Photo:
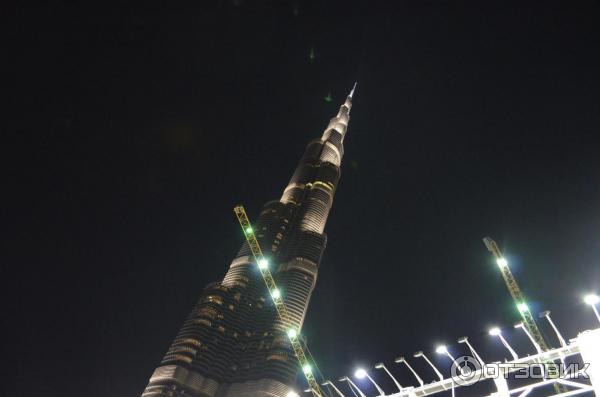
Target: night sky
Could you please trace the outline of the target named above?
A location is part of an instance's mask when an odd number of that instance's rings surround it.
[[[510,329],[518,317],[500,274],[480,238],[489,235],[498,240],[535,312],[548,309],[569,338],[594,324],[593,312],[581,303],[582,293],[600,290],[600,28],[600,4],[596,1],[549,2],[463,1],[330,2],[233,0],[197,2],[191,7],[164,2],[134,7],[55,2],[47,6],[7,9],[10,21],[4,27],[5,95],[8,145],[3,145],[5,181],[3,215],[5,232],[2,267],[4,301],[3,396],[138,397],[206,283],[221,280],[243,239],[231,207],[242,202],[253,219],[264,202],[279,198],[309,139],[318,138],[354,83],[358,81],[340,183],[326,229],[329,239],[303,331],[323,372],[332,379],[351,374],[355,366],[385,361],[406,384],[411,378],[392,359],[423,349],[442,366],[445,359],[432,353],[437,342],[447,342],[452,353],[463,353],[455,339],[467,334],[483,355],[497,361],[507,356],[486,332],[491,325],[507,327],[507,337],[523,352],[533,353],[524,336]],[[435,377],[419,360],[412,360],[427,382]]]

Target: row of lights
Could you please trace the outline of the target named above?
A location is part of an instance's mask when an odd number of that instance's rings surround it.
[[[489,330],[489,334],[498,337],[514,359],[518,359],[518,356],[502,335],[500,328],[496,327]],[[360,368],[355,371],[354,376],[358,379],[362,379],[367,378],[376,388],[382,397],[385,393],[364,368]],[[591,306],[599,322],[600,320],[600,314],[595,306],[600,302],[600,297],[595,294],[589,294],[584,297],[584,302]],[[548,320],[556,334],[562,346],[566,346],[566,342],[552,321],[549,315],[550,311],[546,311],[540,314],[540,317],[544,317]],[[533,338],[522,322],[519,322],[513,327],[522,329],[526,334],[533,344],[538,353],[542,353],[541,348]],[[432,368],[441,381],[444,380],[443,375],[433,364],[422,351],[414,353],[414,357],[423,357]],[[421,386],[425,385],[423,381],[416,372],[405,359],[404,357],[400,357],[395,360],[396,363],[404,363],[415,377]],[[400,391],[404,389],[383,363],[375,364],[375,369],[383,369],[391,378]],[[455,358],[450,353],[445,345],[441,345],[436,348],[436,353],[445,355],[454,362]],[[463,337],[458,340],[459,343],[466,343],[473,355],[481,362],[483,362],[480,357],[468,341],[467,337]],[[351,379],[347,377],[343,377],[338,380],[341,382],[346,381],[357,390],[362,397],[366,397]],[[281,291],[276,287],[269,291],[273,299],[278,300],[281,296]],[[296,329],[291,328],[286,332],[291,341],[297,338],[298,334]],[[269,264],[268,260],[263,258],[258,263],[259,270],[264,270],[268,268]],[[517,304],[517,308],[521,313],[529,311],[529,306],[524,302]],[[503,267],[508,266],[508,262],[504,258],[500,258],[496,261],[499,267]],[[329,385],[333,387],[340,396],[344,396],[330,380],[323,382],[323,386]],[[305,364],[302,369],[305,374],[310,374],[312,371],[311,365]],[[291,390],[286,397],[300,397],[295,391]],[[249,225],[245,230],[246,234],[253,234],[253,229]]]
[[[281,298],[281,291],[276,287],[275,287],[269,291],[271,296],[275,301]],[[258,261],[258,265],[259,269],[263,270],[269,268],[269,263],[267,259],[264,258]],[[294,328],[290,328],[287,332],[287,336],[292,340],[298,338],[298,331]],[[311,372],[311,368],[304,366],[307,368],[303,368],[304,373]],[[252,229],[249,227],[246,229],[247,233],[252,233]]]
[[[508,343],[503,336],[500,328],[494,327],[489,330],[489,334],[493,336],[497,336],[509,352],[515,361],[519,358],[517,354]],[[375,387],[381,396],[385,396],[385,393],[364,368],[358,368],[354,373],[354,377],[358,379],[368,379]],[[591,306],[599,322],[600,316],[596,306],[600,301],[600,296],[593,294],[589,294],[584,297],[583,301],[587,304]],[[540,313],[540,317],[546,318],[556,334],[562,347],[566,346],[566,342],[551,319],[549,311]],[[419,351],[413,354],[414,358],[422,357],[435,372],[440,381],[444,380],[442,373],[436,368],[423,351]],[[415,377],[420,386],[424,386],[424,382],[404,357],[395,358],[395,363],[403,363]],[[533,344],[538,353],[543,353],[540,347],[521,321],[513,326],[523,330]],[[392,380],[400,392],[404,389],[383,363],[378,363],[373,367],[377,369],[383,369]],[[482,363],[484,362],[469,342],[467,337],[462,337],[457,342],[466,344],[473,356]],[[348,383],[351,389],[355,390],[359,393],[360,397],[367,397],[349,377],[341,377],[339,381]],[[453,363],[455,359],[450,353],[445,345],[439,345],[435,350],[437,354],[446,355]],[[340,390],[329,380],[323,382],[323,386],[330,385],[337,392],[339,396],[343,396]],[[286,397],[296,397],[299,395],[292,391]],[[525,306],[524,310],[528,310],[527,306],[523,303]]]

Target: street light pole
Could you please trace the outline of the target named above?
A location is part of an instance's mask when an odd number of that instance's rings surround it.
[[[420,357],[424,358],[426,362],[430,365],[436,374],[440,379],[440,381],[443,381],[444,379],[442,374],[441,373],[426,356],[423,351],[419,351],[413,354],[414,357]]]
[[[357,385],[352,382],[352,380],[345,376],[345,377],[340,378],[339,381],[341,382],[345,381],[349,383],[349,386],[352,390],[352,386],[353,387],[357,390],[361,397],[366,397],[366,396],[360,389]]]
[[[385,396],[385,393],[381,388],[368,373],[365,369],[360,368],[355,371],[355,372],[354,376],[359,379],[364,379],[365,377],[375,386],[378,391],[380,396]]]
[[[584,297],[584,302],[592,307],[593,310],[599,322],[600,322],[600,315],[596,306],[600,301],[600,297],[598,295],[594,294],[589,294]]]
[[[540,346],[535,340],[532,336],[531,334],[526,328],[522,322],[521,322],[514,324],[514,328],[519,328],[523,330],[534,346],[535,349],[538,354],[542,354],[543,352]]]
[[[376,370],[377,369],[383,369],[389,376],[392,379],[396,386],[399,390],[399,392],[402,392],[403,388],[401,385],[391,373],[385,366],[383,363],[379,363],[375,365]]]
[[[329,380],[327,380],[321,384],[323,385],[321,386],[325,386],[330,385],[340,397],[345,397],[343,393]]]
[[[404,363],[412,373],[415,377],[421,386],[424,386],[424,382],[423,381],[412,367],[406,360],[404,357],[399,357],[395,359],[396,364],[397,363]]]
[[[498,336],[498,337],[502,343],[507,349],[509,351],[513,358],[513,360],[517,360],[519,358],[517,354],[503,337],[500,329],[496,327],[497,328],[494,328],[490,329],[489,334],[493,336]]]
[[[468,338],[466,336],[459,339],[458,338],[458,343],[465,343],[468,347],[471,353],[480,363],[483,367],[484,362],[477,352],[475,350],[473,346],[469,343]]]
[[[543,317],[547,319],[554,331],[558,339],[561,346],[562,347],[566,347],[567,345],[565,340],[552,320],[550,316],[550,311],[545,311],[541,313],[540,312],[539,317],[541,318]]]
[[[441,345],[436,348],[436,353],[445,355],[450,358],[450,359],[453,363],[456,361],[454,357],[450,354],[446,346],[445,345]]]

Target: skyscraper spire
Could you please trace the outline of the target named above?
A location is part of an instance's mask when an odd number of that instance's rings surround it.
[[[357,82],[355,82],[353,87],[348,97],[351,99],[352,99],[357,85]]]
[[[246,242],[232,262],[223,281],[208,285],[148,383],[141,397],[285,397],[294,387],[298,366],[286,333],[287,329],[278,318],[270,299],[266,299],[267,290]],[[267,202],[263,207],[253,229],[259,241],[288,310],[289,318],[296,330],[301,331],[328,237],[324,231],[340,176],[340,167],[344,151],[343,141],[347,130],[356,83],[335,117],[331,119],[321,138],[315,139],[309,143],[280,199]]]
[[[330,120],[329,124],[322,137],[322,140],[326,141],[330,140],[334,142],[339,139],[341,145],[343,142],[350,117],[350,112],[352,105],[352,101],[357,83],[355,83],[352,89],[341,106],[336,116]],[[338,134],[332,134],[335,130]]]

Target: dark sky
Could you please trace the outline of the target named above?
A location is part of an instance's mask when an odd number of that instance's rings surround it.
[[[437,342],[447,342],[454,353],[463,352],[454,341],[466,333],[488,358],[500,361],[504,354],[486,332],[491,324],[509,327],[518,319],[502,279],[480,238],[491,234],[504,250],[534,310],[552,309],[559,327],[570,337],[593,324],[593,313],[580,303],[583,292],[600,291],[600,101],[600,6],[598,2],[478,1],[310,2],[308,1],[199,1],[192,7],[146,2],[140,7],[56,2],[47,6],[10,9],[4,29],[7,99],[8,146],[3,146],[5,184],[3,217],[8,227],[2,263],[5,297],[4,354],[6,396],[138,397],[204,286],[222,278],[243,239],[231,208],[242,202],[254,218],[263,202],[279,197],[308,140],[319,136],[356,79],[358,84],[347,140],[341,180],[327,228],[329,241],[304,327],[312,351],[326,375],[337,380],[358,365],[386,361],[406,383],[410,378],[391,361],[420,349],[431,352]],[[521,335],[507,329],[508,336],[524,352],[531,349]],[[427,381],[434,376],[415,361]]]

